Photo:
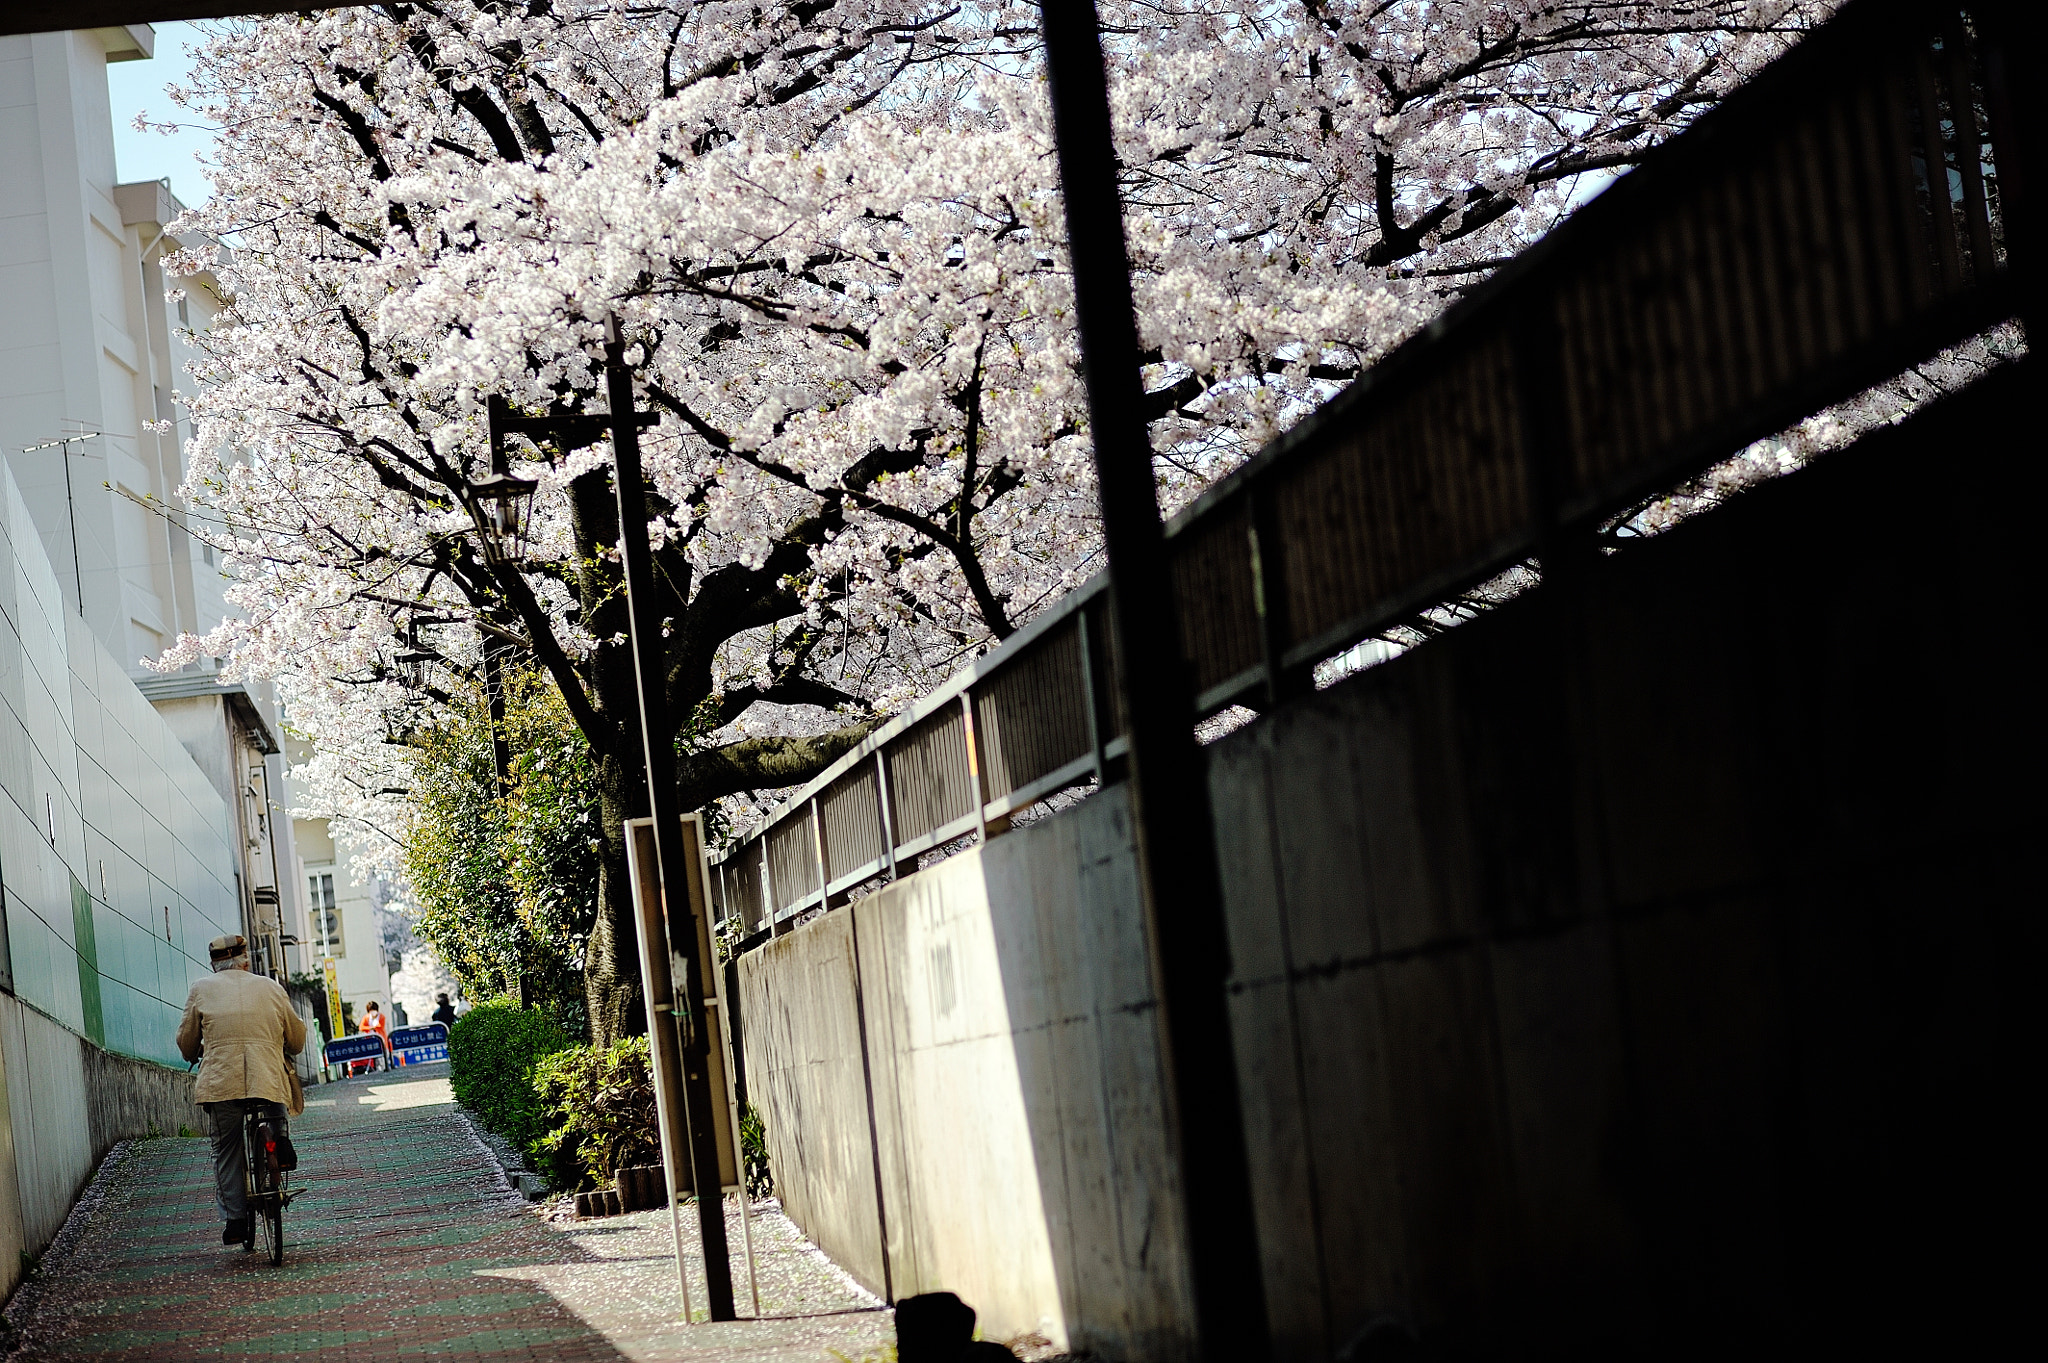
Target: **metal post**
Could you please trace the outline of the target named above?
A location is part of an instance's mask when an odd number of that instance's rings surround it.
[[[982,777],[982,765],[977,736],[971,687],[962,690],[960,698],[963,720],[963,739],[966,750],[969,780],[974,801],[977,841],[986,843],[988,834],[986,811],[987,794]]]
[[[1081,671],[1085,697],[1084,711],[1097,784],[1100,788],[1108,784],[1105,725],[1098,704],[1097,663],[1090,637],[1090,610],[1084,607],[1076,615]]]
[[[875,753],[877,799],[888,879],[892,881],[898,877],[894,818],[891,806],[891,793],[888,778],[886,748],[878,748]]]
[[[1308,677],[1300,668],[1291,674],[1284,666],[1284,655],[1290,641],[1281,539],[1271,493],[1257,484],[1247,489],[1250,528],[1249,539],[1255,602],[1260,628],[1262,657],[1265,674],[1265,705],[1270,709],[1301,690]]]
[[[764,828],[755,840],[760,852],[761,875],[760,879],[763,910],[766,916],[771,937],[783,935],[772,877],[772,861],[769,845],[769,829]]]
[[[662,624],[650,606],[653,572],[631,371],[623,359],[625,345],[615,315],[607,321],[606,367],[614,449],[620,551],[637,682],[640,724],[648,782],[657,875],[671,924],[669,937],[694,955],[699,939],[683,877],[691,872],[681,863],[682,834],[665,692],[667,670],[663,663]],[[735,1320],[715,1124],[717,1110],[710,1090],[708,1040],[701,970],[683,970],[680,1018],[684,1113],[688,1124],[692,1186],[696,1193],[711,1320]],[[649,1011],[650,1026],[660,1016]]]
[[[814,842],[814,856],[818,877],[819,911],[821,915],[829,909],[829,871],[826,856],[825,836],[820,801],[814,797],[808,802]]]
[[[657,880],[653,867],[651,820],[631,819],[623,827],[643,987],[649,1020],[649,1065],[656,1099],[658,1141],[670,1213],[679,1309],[685,1324],[693,1319],[681,1218],[682,1166],[690,1161],[686,1135],[678,1126],[684,1115],[678,1111],[682,1069],[679,1030],[665,1025],[679,995],[670,965],[670,946],[663,917],[666,887]]]
[[[82,572],[75,515],[75,503],[69,446],[75,442],[80,443],[100,437],[102,432],[82,432],[76,436],[61,438],[22,448],[21,453],[32,453],[54,447],[61,449],[66,487],[67,513],[74,564],[74,576],[77,587],[77,605],[80,616],[84,617]]]
[[[1147,935],[1159,1013],[1168,1119],[1179,1157],[1183,1227],[1190,1253],[1199,1351],[1209,1363],[1250,1363],[1270,1357],[1267,1318],[1226,993],[1229,952],[1204,764],[1194,740],[1193,680],[1182,651],[1145,422],[1138,346],[1100,36],[1092,0],[1045,0],[1041,10],[1096,463],[1119,666],[1128,715],[1130,783]]]
[[[272,800],[268,785],[268,770],[267,755],[259,753],[263,800],[265,807],[265,826],[267,830],[275,891],[277,898],[274,915],[277,926],[276,951],[273,973],[275,978],[283,979],[289,976],[289,969],[274,967],[285,961],[286,937],[282,905],[283,888],[278,856],[276,818],[281,812]],[[103,898],[104,894],[104,862],[102,864]]]
[[[84,618],[82,571],[75,517],[75,503],[68,440],[61,446],[66,486],[67,512],[69,520],[70,537],[74,560],[74,572],[80,617]]]

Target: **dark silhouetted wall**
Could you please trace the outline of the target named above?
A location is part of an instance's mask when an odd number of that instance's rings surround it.
[[[1283,1358],[1327,1359],[1377,1316],[1397,1316],[1438,1356],[1581,1357],[1928,1346],[1967,1354],[2008,1325],[2026,1291],[2038,1187],[2033,1107],[2039,926],[2038,437],[2028,434],[2031,365],[1649,542],[1553,570],[1541,590],[1388,664],[1261,719],[1208,750],[1236,964],[1232,1004],[1272,1315]],[[910,878],[748,956],[741,967],[750,1085],[768,1120],[779,1183],[796,1219],[879,1291],[956,1290],[996,1336],[1030,1329],[1113,1357],[1165,1359],[1185,1352],[1185,1288],[1123,791],[1116,789]]]

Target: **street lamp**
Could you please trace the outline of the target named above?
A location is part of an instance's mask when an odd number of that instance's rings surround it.
[[[433,664],[439,659],[437,654],[421,651],[411,651],[397,655],[394,661],[402,685],[409,690],[423,692],[431,675]]]
[[[482,514],[485,558],[495,564],[512,565],[522,560],[528,547],[532,503],[539,481],[511,476],[504,442],[507,434],[553,428],[511,415],[506,399],[494,395],[487,400],[487,418],[491,473],[471,484],[471,492]],[[594,440],[603,431],[600,425],[590,438]]]
[[[517,477],[495,470],[491,474],[471,484],[471,492],[482,513],[484,531],[483,542],[487,561],[510,566],[523,560],[528,546],[532,501],[539,485],[537,480]]]
[[[405,651],[394,656],[394,664],[402,685],[413,691],[424,691],[432,678],[435,664],[442,661],[441,655],[422,639],[420,632],[422,626],[450,624],[454,622],[444,617],[421,618],[416,616],[408,621],[405,637]]]

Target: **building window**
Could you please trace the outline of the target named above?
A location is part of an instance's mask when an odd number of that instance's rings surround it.
[[[177,311],[179,324],[189,327],[190,323],[188,304],[186,299],[181,297],[177,302]]]
[[[310,913],[314,950],[317,955],[340,957],[345,956],[341,917],[336,905],[333,873],[313,873],[308,875]]]

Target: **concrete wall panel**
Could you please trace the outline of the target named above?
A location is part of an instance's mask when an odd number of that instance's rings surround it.
[[[0,999],[0,1047],[4,1045],[24,1236],[33,1253],[48,1243],[60,1228],[72,1204],[94,1166],[81,1039],[75,1033],[12,998]]]
[[[855,1004],[850,917],[835,916],[779,941],[742,961],[741,980],[750,1097],[764,1116],[774,1168],[790,1171],[786,1184],[779,1184],[786,1210],[864,1284],[879,1292],[884,1282],[862,1069],[858,1011]]]
[[[1045,1305],[1058,1300],[1050,1243],[1062,1216],[1058,1170],[1039,1163],[1058,1152],[1057,1114],[1039,1107],[1052,1089],[1042,996],[1010,990],[1000,961],[1037,953],[1014,912],[1015,899],[1029,903],[1028,882],[1017,883],[998,869],[992,886],[982,859],[957,859],[857,904],[864,988],[870,968],[885,961],[897,996],[894,1007],[879,1008],[880,991],[871,994],[867,1017],[871,1052],[889,1048],[897,1054],[896,1108],[908,1200],[887,1205],[888,1221],[901,1225],[912,1256],[893,1276],[898,1297],[971,1278],[982,1295],[974,1302],[992,1328],[1014,1334],[1037,1328],[1062,1338],[1063,1319]],[[994,913],[998,899],[1014,911]]]

